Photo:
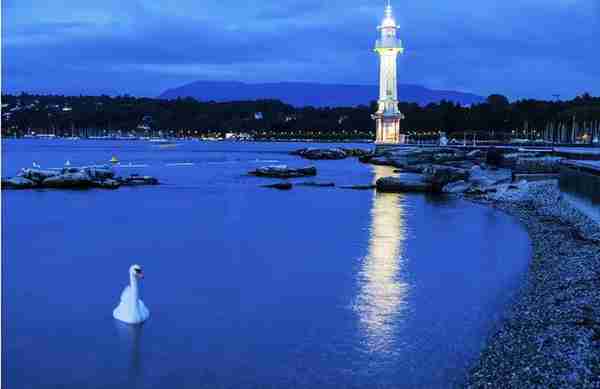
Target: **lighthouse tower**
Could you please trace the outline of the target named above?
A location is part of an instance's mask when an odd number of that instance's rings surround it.
[[[389,0],[387,0],[384,17],[381,24],[378,28],[380,31],[380,38],[376,41],[375,50],[379,55],[380,59],[379,90],[378,110],[372,117],[376,123],[376,138],[375,142],[378,144],[396,144],[405,142],[405,136],[400,133],[400,121],[405,118],[398,108],[397,83],[397,55],[403,53],[402,41],[396,37],[398,26],[394,18],[391,5]]]

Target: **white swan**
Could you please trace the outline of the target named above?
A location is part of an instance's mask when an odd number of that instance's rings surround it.
[[[149,316],[149,312],[143,302],[139,297],[138,279],[143,278],[143,273],[141,267],[136,264],[129,267],[130,284],[126,286],[121,295],[120,302],[113,312],[113,316],[114,318],[129,324],[136,324],[145,321]]]

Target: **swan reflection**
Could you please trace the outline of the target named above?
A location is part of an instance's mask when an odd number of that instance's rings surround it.
[[[386,352],[393,342],[395,323],[402,311],[405,303],[408,287],[407,283],[400,278],[400,271],[403,263],[402,248],[405,236],[403,203],[399,194],[375,193],[371,211],[371,224],[368,251],[358,275],[359,291],[354,308],[358,315],[360,326],[364,333],[366,344],[370,352]],[[373,166],[374,172],[374,182],[380,177],[392,175],[392,169],[382,166]]]
[[[123,345],[127,349],[128,359],[128,378],[132,387],[137,387],[137,385],[142,373],[141,353],[140,349],[143,324],[127,324],[114,320],[118,335]]]

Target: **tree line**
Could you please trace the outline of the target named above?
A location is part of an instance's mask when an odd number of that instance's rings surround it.
[[[374,134],[374,122],[370,115],[376,111],[376,102],[353,107],[294,107],[277,100],[235,101],[229,102],[199,101],[192,98],[182,98],[171,100],[122,96],[77,96],[22,94],[2,94],[2,135],[7,136],[22,136],[30,132],[54,134],[58,136],[78,136],[120,134],[179,136],[191,137],[245,132],[257,137],[302,138],[372,138]],[[586,93],[571,100],[553,101],[527,99],[511,102],[504,96],[496,94],[490,96],[482,103],[466,106],[450,101],[442,101],[422,106],[415,103],[400,102],[399,107],[406,117],[402,122],[402,131],[418,137],[437,137],[440,130],[456,138],[476,133],[479,139],[491,138],[503,140],[510,138],[540,139],[562,130],[560,136],[583,137],[588,130],[590,139],[600,131],[600,97],[593,97]]]

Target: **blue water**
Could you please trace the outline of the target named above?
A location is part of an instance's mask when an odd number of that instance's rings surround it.
[[[159,149],[145,142],[6,140],[2,144],[2,175],[10,175],[35,161],[46,167],[61,166],[67,158],[74,165],[108,161],[114,154],[124,163],[142,164],[148,167],[119,169],[122,174],[133,172],[156,175],[164,185],[110,190],[39,190],[2,192],[2,385],[11,388],[235,388],[450,387],[461,382],[525,272],[530,251],[528,235],[513,219],[493,209],[450,198],[297,186],[289,192],[259,187],[271,180],[245,176],[248,169],[269,164],[307,165],[305,161],[286,153],[302,144],[270,143],[185,142],[172,149]],[[142,296],[152,315],[141,328],[119,324],[111,317],[133,262],[143,265]],[[351,159],[339,161],[316,161],[319,181],[335,181],[338,185],[371,183],[376,177],[393,174],[390,168],[365,165]],[[166,166],[185,161],[194,166]]]

